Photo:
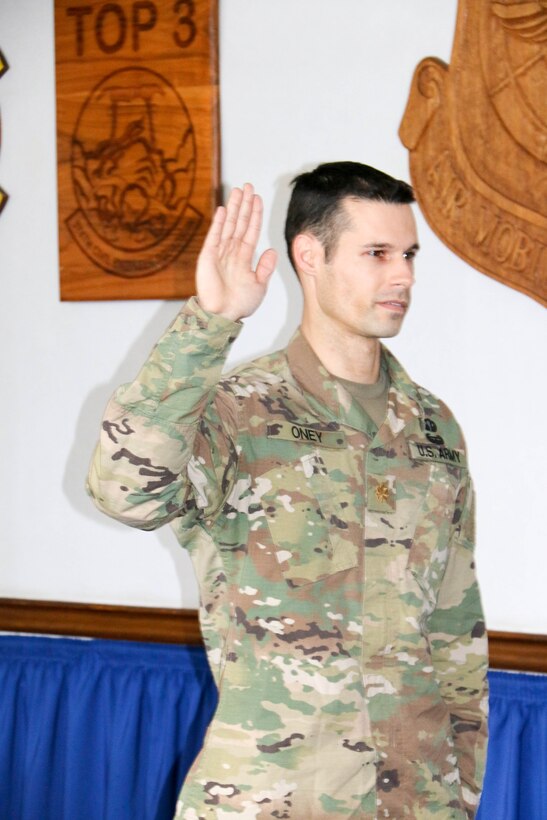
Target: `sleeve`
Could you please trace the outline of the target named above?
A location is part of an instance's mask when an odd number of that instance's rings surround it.
[[[157,344],[135,380],[120,387],[109,402],[102,423],[101,435],[90,466],[86,488],[97,507],[110,516],[130,526],[147,530],[156,528],[178,516],[186,517],[190,527],[199,516],[206,517],[218,509],[228,491],[237,461],[234,442],[237,429],[236,407],[233,396],[226,390],[217,389],[227,354],[242,325],[208,313],[192,297]]]
[[[474,495],[471,480],[469,477],[462,487],[455,510],[453,539],[450,545],[446,571],[442,581],[435,609],[429,618],[428,628],[433,662],[443,697],[449,709],[455,748],[461,779],[464,804],[469,818],[474,818],[478,807],[484,774],[487,738],[488,697],[487,680],[488,659],[486,631],[475,570],[474,551]]]

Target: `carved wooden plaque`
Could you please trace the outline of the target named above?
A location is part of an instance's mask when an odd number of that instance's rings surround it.
[[[547,0],[460,0],[450,67],[435,58],[425,58],[416,68],[404,117],[399,131],[402,142],[410,151],[410,171],[418,202],[431,227],[451,249],[477,269],[547,305]]]
[[[183,298],[193,293],[195,261],[216,202],[218,182],[217,0],[122,0],[118,2],[55,0],[58,180],[61,299],[69,300],[157,298]]]
[[[0,79],[8,69],[8,64],[6,59],[0,50]],[[0,187],[0,214],[6,204],[8,199],[8,194]],[[0,148],[1,146],[1,116],[0,118]]]

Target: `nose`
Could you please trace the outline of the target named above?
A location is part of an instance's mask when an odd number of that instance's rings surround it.
[[[413,258],[407,258],[401,255],[394,258],[392,262],[391,276],[390,277],[391,281],[390,284],[394,287],[398,287],[397,286],[409,288],[413,285],[415,280],[414,271],[414,262]]]

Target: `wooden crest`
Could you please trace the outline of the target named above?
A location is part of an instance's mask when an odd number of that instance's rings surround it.
[[[450,66],[435,58],[426,58],[416,67],[407,106],[398,135],[410,152],[410,173],[420,207],[433,230],[456,254],[481,271],[547,305],[547,75],[546,66],[547,0],[532,2],[525,0],[459,0],[457,23]]]
[[[217,0],[120,0],[116,2],[55,0],[59,217],[61,296],[62,300],[158,298],[183,298],[193,293],[195,262],[216,202],[218,181]]]
[[[8,69],[8,64],[6,59],[0,50],[0,79]],[[0,214],[7,202],[8,196],[6,192],[0,187]],[[1,146],[1,116],[0,118],[0,148]]]

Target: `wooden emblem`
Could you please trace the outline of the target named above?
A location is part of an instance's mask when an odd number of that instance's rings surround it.
[[[216,203],[218,180],[217,0],[120,0],[116,2],[78,2],[74,0],[55,0],[59,222],[61,298],[67,300],[159,298],[183,298],[193,293],[196,259]]]
[[[410,171],[418,202],[430,226],[454,252],[484,273],[547,304],[547,65],[547,0],[534,2],[507,0],[460,0],[450,67],[436,58],[426,58],[417,66],[399,136],[410,152]]]
[[[8,64],[6,59],[0,50],[0,79],[8,69]],[[0,186],[0,214],[6,204],[8,199],[8,195]],[[0,118],[0,148],[1,146],[1,116]]]

